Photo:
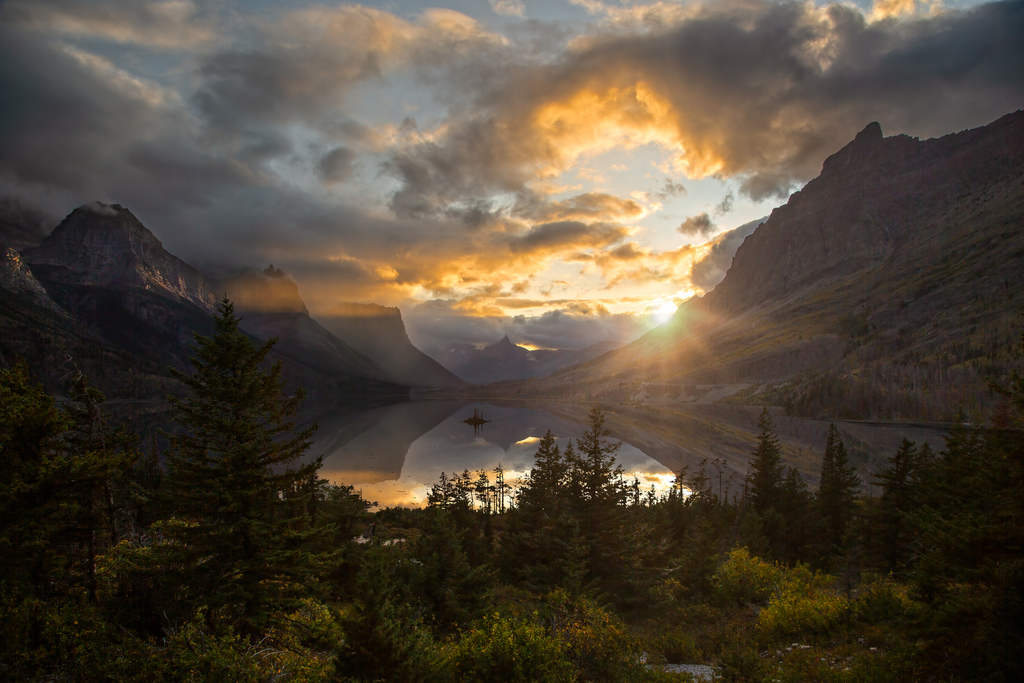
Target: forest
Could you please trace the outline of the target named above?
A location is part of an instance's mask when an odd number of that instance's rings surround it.
[[[23,364],[0,372],[0,679],[30,681],[179,680],[192,681],[652,681],[689,680],[697,674],[672,664],[711,666],[717,681],[1018,681],[1024,673],[1024,376],[996,388],[1003,400],[985,425],[960,421],[939,452],[907,441],[894,453],[882,454],[871,482],[858,479],[834,424],[822,449],[820,488],[811,492],[798,471],[787,467],[767,409],[743,490],[724,493],[706,469],[679,472],[670,492],[660,495],[624,478],[600,408],[592,410],[587,431],[561,450],[550,432],[540,441],[531,473],[513,486],[500,471],[441,475],[423,509],[379,508],[349,487],[326,482],[307,453],[313,431],[294,422],[303,396],[286,391],[280,367],[266,363],[273,342],[258,344],[240,330],[232,305],[223,301],[212,337],[198,337],[189,372],[177,373],[188,392],[171,399],[174,424],[158,447],[104,418],[102,395],[77,373],[60,400],[46,393]]]

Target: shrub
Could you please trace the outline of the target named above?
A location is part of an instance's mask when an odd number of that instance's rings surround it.
[[[568,658],[566,644],[549,635],[541,625],[517,618],[494,614],[487,616],[463,633],[459,639],[450,645],[448,654],[450,674],[457,680],[554,681],[570,681],[575,679],[575,668]]]
[[[712,577],[712,584],[717,598],[725,603],[742,604],[753,602],[762,603],[768,600],[777,587],[783,570],[778,566],[751,555],[746,548],[741,547],[731,550],[725,561],[717,568]]]
[[[757,627],[764,634],[778,636],[802,633],[825,633],[837,626],[849,610],[849,601],[831,587],[832,577],[811,571],[805,566],[799,565],[785,572],[780,588],[757,617]]]
[[[625,625],[615,616],[589,600],[582,598],[572,599],[561,589],[547,595],[545,599],[548,620],[552,628],[552,634],[563,643],[567,655],[586,680],[626,680],[639,666],[639,649],[627,632]]]
[[[907,593],[906,587],[888,578],[876,578],[862,583],[852,607],[854,616],[860,621],[870,624],[877,624],[897,618],[905,614],[911,603]]]

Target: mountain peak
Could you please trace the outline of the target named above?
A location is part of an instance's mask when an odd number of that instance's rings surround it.
[[[854,140],[854,144],[865,144],[874,142],[883,139],[882,129],[878,121],[874,121],[870,123],[855,136]]]
[[[884,140],[880,124],[876,121],[868,124],[848,143],[842,148],[824,161],[821,175],[842,171],[871,161],[875,156],[877,151],[883,148]]]
[[[262,271],[246,270],[222,283],[225,290],[240,311],[252,313],[296,313],[307,314],[308,312],[299,292],[298,284],[283,270],[270,265]]]
[[[133,287],[188,301],[207,310],[212,310],[216,299],[213,289],[202,274],[164,249],[159,239],[129,210],[119,204],[110,204],[97,201],[78,206],[63,220],[38,247],[25,250],[25,260],[34,268],[45,268],[50,279],[76,285],[107,287]]]

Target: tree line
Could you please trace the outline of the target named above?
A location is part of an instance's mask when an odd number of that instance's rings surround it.
[[[705,469],[679,472],[669,492],[659,495],[624,477],[601,410],[592,411],[585,431],[561,449],[550,431],[540,440],[532,470],[513,488],[502,470],[440,476],[422,509],[377,509],[351,489],[319,478],[319,462],[306,456],[313,431],[293,422],[303,396],[286,391],[279,366],[266,363],[272,343],[256,344],[240,330],[231,303],[223,301],[212,337],[198,337],[190,371],[178,375],[188,392],[171,401],[175,424],[163,449],[143,452],[135,435],[104,420],[101,395],[76,373],[62,402],[46,394],[21,365],[0,372],[0,675],[11,680],[684,680],[665,664],[708,662],[724,680],[1020,680],[1024,614],[1024,446],[1024,379],[1014,376],[990,425],[954,429],[941,452],[906,441],[872,475],[880,495],[870,496],[851,465],[839,430],[831,424],[822,452],[819,489],[812,492],[795,469],[785,467],[769,411],[763,411],[743,495],[727,497]]]

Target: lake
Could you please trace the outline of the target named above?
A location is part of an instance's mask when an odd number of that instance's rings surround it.
[[[324,457],[321,475],[333,483],[354,485],[366,499],[376,501],[381,506],[423,506],[429,490],[442,472],[451,473],[469,469],[475,479],[477,470],[484,469],[490,473],[500,463],[504,469],[506,483],[514,483],[531,470],[539,439],[549,430],[556,436],[559,447],[564,449],[571,439],[579,437],[587,428],[585,424],[537,408],[481,402],[445,401],[406,402],[359,412],[321,418],[311,453]],[[654,485],[659,494],[667,490],[673,479],[671,470],[632,445],[623,442],[616,456],[616,462],[623,467],[627,482],[636,476],[645,490]],[[489,421],[476,429],[463,421],[472,416],[476,409]]]

